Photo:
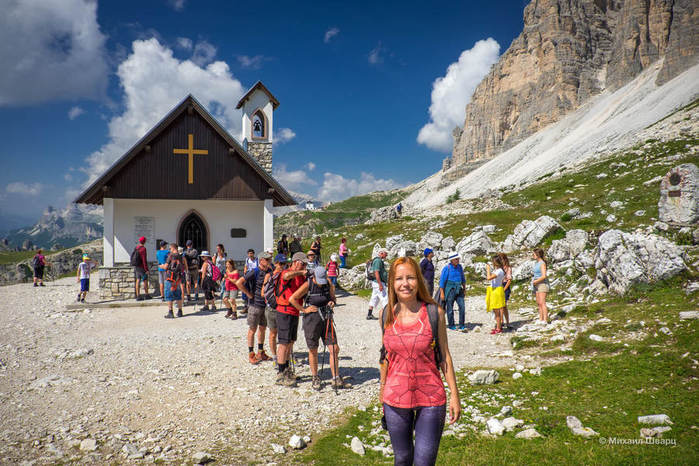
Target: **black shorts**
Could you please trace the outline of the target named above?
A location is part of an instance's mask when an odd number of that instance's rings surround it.
[[[277,337],[278,343],[284,344],[288,344],[296,341],[297,339],[299,316],[296,316],[280,312],[277,312]]]
[[[43,279],[44,273],[44,266],[42,265],[38,265],[40,266],[35,266],[33,270],[33,277],[39,279]]]
[[[306,342],[309,349],[317,349],[319,345],[319,341],[322,337],[323,343],[327,346],[337,344],[335,329],[329,320],[323,320],[319,312],[314,312],[309,314],[305,314],[303,318],[303,329]]]

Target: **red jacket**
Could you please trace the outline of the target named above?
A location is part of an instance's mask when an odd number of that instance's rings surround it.
[[[137,246],[141,259],[142,263],[141,267],[146,271],[148,271],[147,258],[147,250],[144,246],[139,244],[139,246]]]

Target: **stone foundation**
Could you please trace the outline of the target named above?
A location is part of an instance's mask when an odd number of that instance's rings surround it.
[[[100,300],[118,300],[135,299],[135,294],[134,287],[135,281],[134,268],[129,265],[118,265],[113,267],[101,267],[98,269],[99,275],[99,296]],[[157,264],[151,264],[149,271],[149,291],[151,295],[159,295],[158,276],[158,269]]]
[[[247,151],[258,163],[266,171],[271,174],[272,170],[272,143],[266,142],[256,142],[248,141],[247,146]]]

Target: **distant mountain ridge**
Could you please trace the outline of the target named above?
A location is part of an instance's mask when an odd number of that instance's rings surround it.
[[[37,247],[48,249],[56,249],[70,247],[96,239],[101,238],[103,233],[103,209],[99,206],[70,204],[63,209],[57,209],[51,206],[46,209],[37,223],[32,226],[9,231],[3,239],[2,243],[6,249],[30,249]]]

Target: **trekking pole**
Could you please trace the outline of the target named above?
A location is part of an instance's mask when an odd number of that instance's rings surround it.
[[[327,339],[329,330],[334,337],[334,325],[333,321],[332,310],[329,310],[328,315],[326,319],[326,325],[324,338],[324,345],[327,350],[327,345],[325,342]],[[335,379],[338,375],[338,368],[337,357],[335,357],[333,367],[335,370],[335,376],[333,376],[333,372],[331,369],[331,376],[336,396],[338,393],[338,387],[336,382],[335,384]],[[330,359],[333,359],[331,352]],[[331,360],[328,362],[332,364]]]

